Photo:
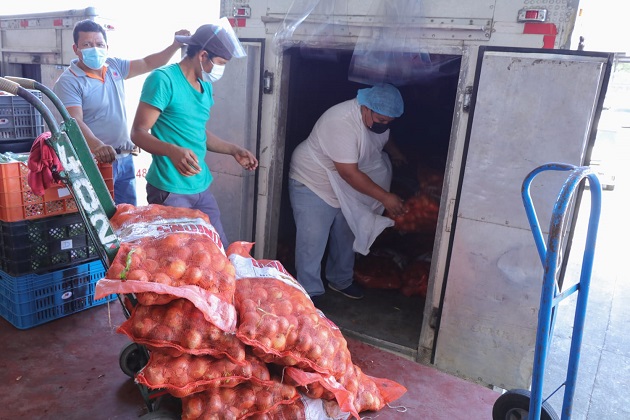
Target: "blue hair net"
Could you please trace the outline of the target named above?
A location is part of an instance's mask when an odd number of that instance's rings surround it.
[[[363,105],[375,112],[382,115],[390,117],[397,118],[401,116],[404,110],[404,103],[401,94],[397,88],[390,84],[379,84],[369,88],[361,89],[358,91],[357,98],[360,105]]]

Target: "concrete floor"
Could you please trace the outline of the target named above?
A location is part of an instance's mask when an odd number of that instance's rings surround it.
[[[18,330],[0,318],[0,340],[3,344],[0,359],[0,419],[135,419],[148,412],[138,388],[121,370],[118,363],[119,352],[126,342],[125,337],[115,332],[115,327],[125,320],[120,305],[116,300],[109,305],[98,306],[27,330]],[[354,340],[348,340],[353,361],[369,375],[391,379],[407,387],[408,392],[389,406],[377,413],[368,413],[372,418],[395,419],[486,419],[491,417],[492,406],[498,395],[496,392]]]

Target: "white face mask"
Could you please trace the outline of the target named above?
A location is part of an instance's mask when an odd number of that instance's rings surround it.
[[[225,69],[225,65],[219,65],[213,62],[213,66],[210,72],[209,73],[207,72],[203,69],[203,65],[201,66],[203,78],[204,81],[208,82],[213,83],[217,81],[221,78],[223,74]]]

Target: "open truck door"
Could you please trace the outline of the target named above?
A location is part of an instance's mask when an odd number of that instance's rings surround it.
[[[594,122],[599,117],[612,65],[612,54],[555,50],[521,49],[480,46],[466,139],[453,215],[437,328],[435,335],[433,361],[440,369],[474,381],[507,389],[529,387],[531,382],[538,310],[543,271],[520,195],[522,182],[532,169],[549,162],[585,165],[594,139]],[[550,175],[534,184],[532,190],[544,234],[548,234],[548,227],[554,202],[564,179],[561,175]],[[573,203],[573,224],[577,214]],[[423,324],[423,336],[430,329]]]
[[[247,54],[245,58],[231,59],[222,78],[213,85],[215,103],[211,110],[211,115],[207,128],[225,140],[239,145],[249,150],[259,158],[260,131],[260,102],[262,98],[261,82],[264,41],[240,39]],[[218,201],[221,214],[221,220],[226,234],[230,241],[242,240],[253,241],[255,225],[256,189],[258,169],[252,172],[244,170],[232,157],[210,152],[205,159],[214,177],[211,188]]]

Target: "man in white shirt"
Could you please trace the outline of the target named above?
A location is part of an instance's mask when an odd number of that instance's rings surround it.
[[[329,253],[326,265],[326,276],[329,288],[353,299],[363,299],[363,291],[353,280],[354,255],[353,244],[355,237],[343,213],[335,190],[349,187],[379,202],[393,217],[403,213],[403,201],[370,177],[368,168],[373,167],[374,160],[381,160],[382,149],[401,158],[400,153],[389,136],[389,124],[403,113],[404,105],[400,92],[392,85],[382,84],[358,91],[357,97],[331,107],[318,120],[308,138],[297,147],[292,156],[289,177],[289,187],[290,199],[296,225],[296,249],[295,254],[297,278],[316,304],[325,291],[321,277],[321,262],[328,243]]]

